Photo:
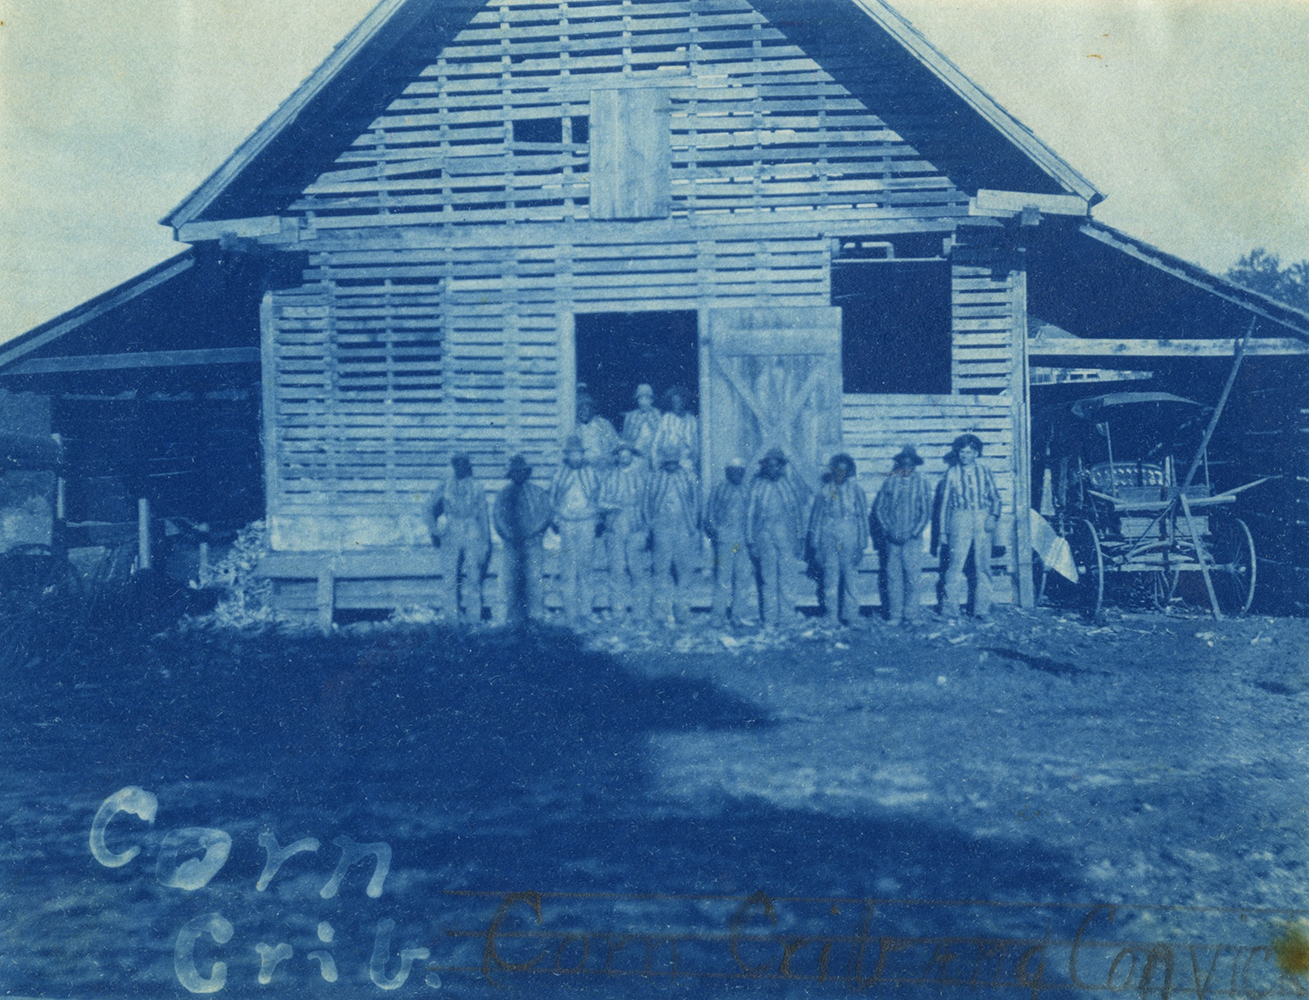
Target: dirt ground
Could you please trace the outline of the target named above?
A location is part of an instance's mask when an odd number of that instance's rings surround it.
[[[897,986],[909,996],[1135,990],[1142,995],[1292,995],[1307,987],[1277,966],[1289,925],[1309,911],[1309,620],[1112,613],[1096,626],[1058,612],[1002,609],[991,623],[833,630],[812,619],[782,632],[594,627],[580,637],[560,630],[451,632],[428,626],[351,626],[332,636],[9,620],[4,629],[0,862],[0,987],[17,996],[176,996],[223,982],[223,995],[362,996],[384,989],[463,996],[833,996]],[[157,797],[156,822],[119,813],[104,832],[107,851],[141,853],[117,868],[96,862],[88,844],[93,817],[108,795],[131,785]],[[167,884],[203,851],[187,828],[219,829],[231,839],[230,856],[208,883],[190,890]],[[377,855],[347,866],[339,893],[324,894],[348,839],[391,848],[380,894],[364,892]],[[320,846],[289,857],[262,891],[269,833],[280,847],[310,837]],[[271,968],[261,956],[283,942],[292,954]],[[339,979],[326,982],[322,955],[331,954]]]

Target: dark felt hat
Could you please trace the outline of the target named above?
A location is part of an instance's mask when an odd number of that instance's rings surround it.
[[[852,456],[846,453],[839,453],[830,457],[829,466],[833,468],[839,465],[846,467],[848,475],[853,476],[856,472],[856,463]]]
[[[914,446],[908,445],[903,448],[898,454],[893,457],[893,464],[897,467],[909,465],[919,466],[924,464],[924,460],[918,454]]]

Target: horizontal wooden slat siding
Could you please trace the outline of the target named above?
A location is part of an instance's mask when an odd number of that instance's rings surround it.
[[[1013,290],[1008,272],[987,267],[954,265],[952,269],[952,384],[955,391],[963,394],[998,393],[1010,389],[1013,367],[1013,333],[1015,320]]]
[[[468,452],[480,479],[501,477],[509,455],[522,451],[545,480],[557,465],[561,435],[559,389],[572,374],[561,370],[561,317],[571,313],[758,305],[827,306],[830,302],[829,249],[823,237],[626,244],[590,241],[581,229],[576,243],[393,251],[335,251],[311,255],[302,291],[275,294],[277,476],[270,514],[284,529],[274,533],[276,548],[313,549],[363,545],[424,543],[420,503],[447,473],[450,454]]]
[[[572,121],[587,120],[593,92],[655,86],[666,94],[669,110],[669,202],[674,217],[787,218],[800,212],[839,212],[868,224],[880,218],[950,219],[967,214],[967,197],[881,119],[743,0],[590,4],[572,2],[491,3],[446,46],[432,49],[431,63],[292,207],[325,227],[586,220],[589,216],[591,169],[589,136],[572,134]],[[564,122],[558,142],[526,141],[514,125],[549,118]]]
[[[919,471],[937,487],[947,471],[945,458],[955,437],[966,432],[976,434],[984,444],[983,462],[993,472],[1005,506],[997,539],[1011,538],[1014,513],[1014,449],[1011,399],[1005,395],[881,395],[845,394],[843,400],[842,431],[844,446],[856,462],[859,481],[872,501],[893,466],[892,457],[907,445],[913,445],[925,462]],[[1004,572],[1012,576],[1015,571],[1012,546],[1008,547],[1003,562]],[[929,553],[926,566],[931,573],[938,569],[936,557]],[[866,572],[876,567],[876,561],[867,561]],[[1005,591],[1001,599],[1009,599],[1009,591]]]
[[[368,544],[425,538],[420,507],[449,458],[441,425],[450,392],[450,345],[438,275],[407,275],[370,282],[356,274],[336,284],[327,283],[272,295],[272,399],[264,402],[274,410],[273,435],[276,469],[268,502],[274,549],[334,549],[346,544]],[[420,498],[398,506],[398,496]]]

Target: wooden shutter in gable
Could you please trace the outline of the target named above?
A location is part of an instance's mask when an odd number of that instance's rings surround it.
[[[661,87],[641,87],[592,91],[590,124],[591,166],[590,218],[603,220],[667,218],[670,214],[671,140],[669,97]]]

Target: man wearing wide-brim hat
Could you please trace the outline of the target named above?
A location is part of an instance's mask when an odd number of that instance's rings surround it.
[[[948,548],[948,563],[945,574],[944,617],[954,620],[967,600],[967,582],[964,571],[966,560],[972,551],[975,573],[975,589],[973,597],[973,614],[979,618],[986,618],[990,608],[992,585],[990,564],[994,538],[1002,508],[1002,501],[992,473],[979,460],[982,453],[982,442],[978,436],[968,433],[955,438],[947,461],[950,465],[944,481],[942,507],[942,528]]]
[[[655,396],[653,387],[647,383],[641,383],[635,390],[637,408],[624,414],[622,433],[623,438],[634,446],[648,469],[653,466],[652,446],[662,415],[661,411],[653,405]]]
[[[803,554],[803,517],[806,505],[791,477],[786,474],[787,458],[779,448],[773,447],[760,460],[760,469],[752,481],[746,518],[747,540],[752,553],[759,562],[762,587],[761,610],[764,623],[771,627],[795,618],[795,604],[787,591],[787,572]]]
[[[504,544],[503,588],[507,623],[512,626],[522,625],[530,618],[540,620],[544,615],[542,584],[543,538],[553,518],[553,508],[546,490],[530,482],[533,470],[522,454],[514,454],[509,463],[507,473],[508,483],[497,496],[493,508],[493,517],[496,530]]]
[[[572,435],[564,441],[563,460],[552,483],[551,493],[554,509],[554,522],[560,536],[560,586],[565,618],[569,624],[576,625],[590,618],[593,611],[592,590],[593,558],[598,515],[599,480],[596,470],[587,464],[584,445],[578,435]]]
[[[872,517],[880,531],[885,565],[889,618],[892,624],[912,624],[920,617],[921,607],[920,593],[924,552],[923,535],[931,520],[933,507],[932,490],[926,478],[918,470],[924,461],[910,444],[893,457],[893,468],[874,498]]]
[[[842,453],[833,456],[813,504],[808,533],[811,550],[822,571],[823,615],[851,626],[862,626],[857,574],[869,537],[869,510],[866,495],[856,479],[856,464],[852,456]]]
[[[653,553],[652,582],[654,593],[652,604],[656,621],[668,621],[670,613],[676,624],[687,622],[689,610],[687,595],[693,582],[699,548],[702,513],[698,482],[682,464],[682,452],[674,447],[659,453],[659,467],[649,478],[644,505],[645,518],[650,527]]]
[[[451,457],[452,477],[440,485],[429,501],[426,510],[429,530],[441,554],[443,583],[442,616],[466,622],[481,623],[483,607],[483,584],[490,553],[490,534],[486,488],[474,478],[471,460],[467,454],[459,453]]]
[[[753,620],[757,611],[753,568],[746,539],[746,520],[749,498],[749,487],[745,482],[746,462],[740,458],[733,458],[726,464],[724,480],[716,485],[711,496],[706,517],[706,530],[714,545],[714,589],[712,605],[715,619],[723,623],[730,618],[740,622]]]

